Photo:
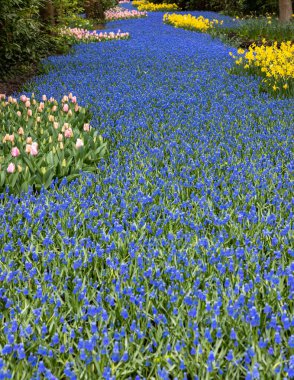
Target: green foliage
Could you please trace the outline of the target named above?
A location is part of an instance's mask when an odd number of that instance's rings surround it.
[[[84,7],[87,17],[91,19],[95,19],[104,20],[105,16],[104,12],[109,9],[114,7],[118,4],[118,0],[85,0],[84,3]]]
[[[265,0],[267,1],[259,0],[187,0],[153,0],[153,2],[157,4],[165,2],[166,3],[176,3],[181,9],[186,10],[209,10],[221,12],[224,12],[228,14],[263,14],[267,12],[278,12],[278,1],[274,0]]]
[[[93,21],[86,18],[84,18],[75,14],[64,17],[62,20],[62,22],[66,27],[73,28],[80,28],[84,29],[93,30],[94,29],[94,25]]]
[[[276,17],[252,17],[240,20],[235,20],[236,26],[227,28],[221,27],[217,27],[210,31],[213,36],[220,38],[224,41],[238,47],[248,48],[253,42],[260,46],[264,38],[266,40],[266,44],[270,45],[276,42],[280,43],[284,41],[293,41],[294,31],[294,23],[280,23]]]
[[[67,176],[69,180],[77,177],[81,171],[96,172],[97,162],[106,152],[106,144],[96,130],[89,126],[89,112],[77,104],[74,96],[64,97],[60,105],[55,99],[45,100],[39,103],[33,98],[29,99],[22,95],[20,103],[10,97],[7,102],[4,98],[0,104],[0,164],[1,168],[0,175],[0,191],[4,191],[8,185],[11,192],[18,194],[22,191],[27,191],[29,186],[33,186],[38,191],[42,186],[48,188],[54,178],[61,178]]]
[[[37,62],[44,55],[48,41],[48,37],[44,31],[39,16],[40,0],[6,0],[0,2],[0,76],[4,76],[9,71],[18,64],[28,64],[31,62]]]

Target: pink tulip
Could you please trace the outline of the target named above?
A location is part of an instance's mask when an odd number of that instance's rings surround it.
[[[13,143],[14,141],[14,134],[10,135],[9,136],[9,141]]]
[[[25,105],[28,109],[31,105],[30,100],[28,100],[25,102]]]
[[[77,101],[76,96],[73,96],[71,100],[73,102],[71,103],[76,103]]]
[[[17,111],[17,116],[20,117],[21,115],[21,111]]]
[[[7,168],[7,172],[10,173],[14,173],[15,169],[15,165],[12,163],[10,163]]]
[[[47,96],[46,95],[42,95],[42,100],[45,101],[47,100]]]
[[[26,141],[28,143],[26,144],[31,144],[32,142],[32,137],[27,137]]]
[[[31,146],[32,145],[28,144],[26,146],[25,152],[26,150],[26,153],[30,154],[31,150]]]
[[[20,155],[20,152],[18,148],[17,147],[13,147],[11,151],[11,155],[14,157],[16,157]]]
[[[78,149],[82,147],[84,145],[83,140],[78,138],[76,142],[76,148]]]
[[[69,111],[69,107],[68,104],[64,104],[63,109],[64,112],[68,112]]]
[[[63,139],[63,136],[60,132],[58,135],[58,140],[60,143]]]
[[[25,134],[24,133],[24,131],[22,127],[21,126],[18,130],[18,134],[21,135]]]
[[[27,110],[27,114],[30,118],[32,115],[32,110],[30,109]]]
[[[24,95],[21,95],[20,100],[25,103],[26,102],[28,98]]]
[[[35,142],[33,142],[31,146],[31,150],[30,153],[32,156],[36,156],[38,153],[38,144]]]
[[[83,127],[84,132],[85,131],[89,131],[90,129],[90,125],[87,123],[85,123]]]
[[[66,138],[69,138],[73,136],[73,132],[71,128],[69,128],[65,130],[64,135]]]

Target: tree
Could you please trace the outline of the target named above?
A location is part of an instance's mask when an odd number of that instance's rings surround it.
[[[291,20],[293,12],[292,3],[292,1],[290,0],[279,0],[279,18],[281,22],[287,22]]]

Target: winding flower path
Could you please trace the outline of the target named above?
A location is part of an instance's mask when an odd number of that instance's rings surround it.
[[[15,380],[24,371],[34,379],[42,374],[48,378],[85,378],[94,379],[160,378],[219,379],[231,376],[248,379],[292,375],[294,366],[293,305],[294,284],[293,249],[293,100],[276,100],[258,91],[258,79],[231,75],[228,71],[232,64],[229,52],[235,50],[206,35],[178,29],[162,24],[163,13],[149,14],[147,18],[108,23],[107,30],[130,32],[131,40],[77,45],[71,55],[50,58],[51,72],[36,79],[35,93],[60,98],[71,91],[81,104],[89,106],[93,114],[92,124],[109,140],[109,158],[100,163],[98,176],[88,175],[69,184],[64,180],[59,188],[44,192],[38,197],[28,194],[19,202],[12,197],[0,204],[1,240],[0,303],[4,329],[0,328],[1,362],[0,372],[11,371]]]

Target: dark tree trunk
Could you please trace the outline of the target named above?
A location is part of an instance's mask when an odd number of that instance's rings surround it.
[[[105,18],[104,10],[103,5],[101,0],[85,0],[84,6],[87,18],[94,19],[104,20]]]
[[[46,0],[42,5],[39,12],[42,23],[48,26],[54,26],[55,24],[55,13],[54,6],[52,0]]]

